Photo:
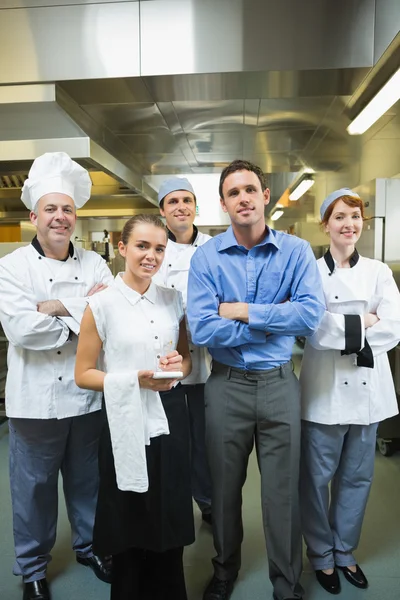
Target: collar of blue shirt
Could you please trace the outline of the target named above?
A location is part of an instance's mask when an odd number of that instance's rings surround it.
[[[232,226],[230,226],[226,232],[221,235],[222,240],[221,244],[218,249],[219,252],[223,251],[231,247],[243,247],[239,245],[235,236]],[[276,239],[275,232],[271,229],[266,226],[266,234],[264,240],[256,246],[272,245],[279,249],[280,247]]]

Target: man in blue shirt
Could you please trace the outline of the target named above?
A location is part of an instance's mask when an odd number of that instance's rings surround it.
[[[188,317],[193,341],[196,345],[208,347],[213,359],[212,372],[206,384],[206,440],[213,488],[212,497],[212,515],[214,540],[217,556],[213,559],[214,575],[204,594],[204,600],[227,600],[230,596],[241,565],[241,544],[243,537],[241,503],[249,456],[255,442],[261,476],[261,488],[263,519],[269,562],[269,572],[276,600],[301,599],[303,591],[299,581],[302,568],[302,545],[299,512],[298,489],[300,446],[300,397],[298,381],[292,370],[291,355],[295,335],[310,336],[317,327],[325,309],[322,288],[315,259],[308,243],[296,237],[269,229],[265,226],[264,209],[271,199],[264,175],[260,168],[246,161],[237,160],[226,167],[221,175],[219,192],[222,209],[230,215],[231,227],[199,248],[192,258],[188,288]]]

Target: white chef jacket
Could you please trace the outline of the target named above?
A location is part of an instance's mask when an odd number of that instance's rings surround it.
[[[79,389],[74,382],[75,356],[81,319],[87,304],[86,295],[95,284],[102,283],[109,285],[113,283],[113,277],[105,262],[97,253],[74,247],[71,243],[68,259],[64,262],[44,257],[32,244],[16,250],[0,260],[0,319],[5,333],[9,341],[8,356],[8,371],[6,385],[6,412],[9,417],[39,419],[64,418],[86,414],[101,408],[101,393]],[[71,316],[67,317],[53,317],[37,312],[37,303],[45,300],[60,300]]]
[[[159,286],[151,282],[147,291],[142,296],[125,284],[119,274],[116,278],[115,285],[89,299],[99,336],[103,343],[106,376],[104,388],[106,405],[118,485],[121,490],[143,492],[148,489],[145,449],[145,444],[150,443],[150,438],[169,433],[168,424],[159,394],[150,390],[139,387],[137,374],[139,370],[157,370],[160,357],[171,351],[176,349],[179,337],[179,325],[184,315],[182,297],[179,292]]]
[[[198,231],[192,244],[179,244],[169,238],[163,263],[160,269],[152,279],[159,285],[179,290],[182,294],[185,312],[186,311],[188,278],[191,259],[198,247],[206,243],[212,237]],[[187,319],[186,324],[188,335],[189,348],[192,361],[192,370],[189,376],[182,381],[183,384],[200,384],[206,382],[210,373],[210,367],[211,357],[207,349],[196,346],[191,342],[191,336]]]
[[[351,268],[329,268],[324,257],[317,261],[322,280],[327,310],[315,334],[307,339],[302,364],[300,378],[302,398],[302,419],[324,424],[354,424],[367,425],[391,417],[398,413],[395,389],[387,355],[387,351],[396,346],[400,339],[400,294],[389,267],[381,262],[356,255],[359,261]],[[374,368],[357,366],[357,353],[346,355],[340,353],[346,348],[345,315],[360,315],[359,351],[363,348],[366,338],[372,350],[374,359]],[[376,313],[380,320],[377,324],[365,330],[362,316],[369,312]]]

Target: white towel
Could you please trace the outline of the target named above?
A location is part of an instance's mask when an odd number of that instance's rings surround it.
[[[158,393],[146,389],[140,388],[138,380],[138,371],[126,373],[107,373],[104,380],[104,394],[113,452],[117,483],[118,488],[123,491],[144,492],[148,490],[148,479],[145,446],[150,444],[150,438],[169,433],[168,422]]]

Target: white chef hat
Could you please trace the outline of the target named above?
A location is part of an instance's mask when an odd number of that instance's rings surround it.
[[[90,197],[92,183],[88,171],[74,161],[65,152],[55,152],[53,153],[46,153],[35,159],[29,172],[28,179],[26,180],[22,189],[21,200],[29,210],[34,210],[40,198],[49,193],[61,193],[67,195],[74,201],[76,208],[81,208],[87,201]]]

